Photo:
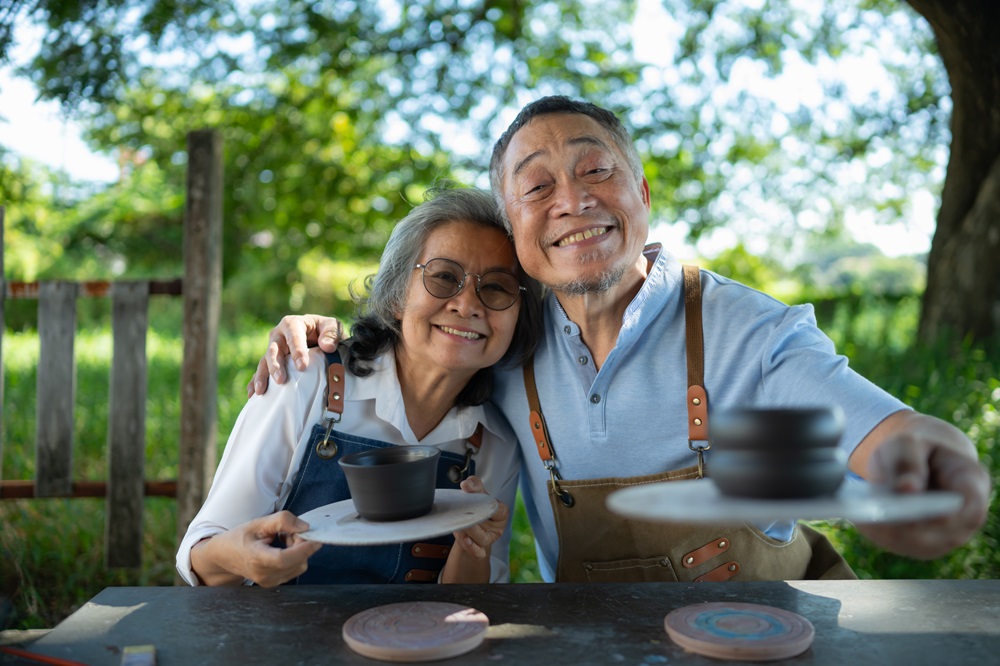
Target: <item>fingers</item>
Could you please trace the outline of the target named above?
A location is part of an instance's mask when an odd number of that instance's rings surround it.
[[[460,483],[460,487],[464,492],[471,493],[480,493],[487,494],[485,487],[480,478],[474,475],[466,478]]]
[[[298,316],[284,316],[278,326],[272,330],[271,341],[278,344],[281,356],[290,356],[293,362],[299,370],[305,370],[309,364],[309,345],[316,344],[324,351],[331,352],[336,350],[338,344],[343,338],[342,324],[337,319],[313,314]],[[270,366],[272,372],[283,372],[283,367]],[[275,376],[275,380],[279,383],[283,382]]]
[[[309,334],[315,335],[315,330],[312,320],[312,315],[304,316],[286,316],[281,321],[277,332],[283,336],[279,343],[284,355],[290,356],[292,361],[299,370],[304,370],[308,365]],[[273,366],[272,371],[277,370]]]
[[[952,450],[939,448],[926,458],[925,471],[921,470],[904,456],[886,458],[884,462],[895,476],[897,484],[891,487],[898,489],[923,474],[927,479],[919,489],[940,490],[960,493],[963,497],[963,506],[953,514],[932,519],[903,523],[857,525],[858,531],[881,547],[901,555],[926,560],[941,557],[966,543],[985,524],[988,514],[991,483],[987,470],[975,460]]]
[[[326,352],[332,352],[336,350],[338,344],[344,337],[343,327],[340,321],[334,318],[311,315],[315,318],[316,326],[318,333],[318,338],[317,343],[320,349]]]
[[[454,532],[455,541],[464,551],[478,559],[482,559],[489,555],[487,548],[500,539],[506,527],[509,514],[509,510],[505,503],[499,501],[497,508],[487,520],[461,531]]]
[[[322,547],[322,543],[310,541],[297,535],[309,529],[309,524],[287,511],[283,511],[252,521],[249,525],[255,540],[248,548],[247,561],[248,577],[262,587],[272,587],[283,583],[302,574],[307,570],[309,558]],[[284,537],[286,548],[276,548],[271,545],[276,536]]]
[[[930,485],[931,489],[958,492],[963,496],[963,506],[952,520],[958,527],[969,530],[969,534],[983,526],[988,516],[991,491],[991,482],[989,473],[983,464],[951,451],[938,450],[931,459],[931,478]]]
[[[918,492],[928,489],[930,480],[929,465],[929,457],[927,448],[916,443],[908,437],[901,437],[880,447],[874,453],[869,463],[869,481],[883,485],[895,492],[907,493]]]
[[[284,338],[272,338],[263,359],[266,364],[268,372],[278,385],[285,381],[285,360],[288,355],[288,347]]]
[[[270,379],[274,380],[276,384],[283,384],[287,377],[285,366],[289,357],[300,371],[308,368],[310,344],[317,344],[323,350],[329,352],[335,351],[339,342],[344,338],[342,324],[334,318],[308,314],[308,315],[287,315],[269,332],[269,344],[247,389],[248,398],[254,394],[261,395],[265,393]]]
[[[304,573],[308,568],[308,558],[323,545],[318,543],[300,540],[294,544],[282,549],[270,547],[259,551],[254,559],[252,575],[248,577],[262,587],[268,588],[282,584]]]
[[[268,368],[266,360],[263,356],[259,361],[257,370],[247,386],[248,398],[255,394],[262,395],[266,392],[268,384],[269,378]]]

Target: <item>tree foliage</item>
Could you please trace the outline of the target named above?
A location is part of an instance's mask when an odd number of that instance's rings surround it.
[[[928,27],[904,5],[886,0],[833,0],[819,4],[797,0],[661,0],[665,33],[645,55],[636,48],[632,23],[640,4],[632,0],[571,0],[531,3],[514,0],[427,0],[423,2],[339,0],[88,0],[78,3],[38,0],[24,13],[47,26],[39,54],[23,69],[47,99],[56,99],[86,124],[95,147],[130,151],[162,169],[167,182],[182,183],[185,132],[207,124],[224,131],[226,151],[227,276],[242,268],[285,288],[301,279],[296,258],[318,247],[331,257],[376,257],[392,225],[427,187],[443,177],[483,185],[489,147],[522,104],[542,94],[564,94],[593,100],[619,113],[633,131],[646,163],[658,222],[684,224],[695,240],[724,225],[740,235],[769,235],[775,257],[786,261],[801,251],[797,229],[840,230],[852,212],[864,208],[876,222],[907,216],[910,192],[938,188],[947,133],[947,87]],[[884,67],[888,81],[857,94],[846,82],[871,62]],[[810,65],[819,68],[804,90],[776,94],[778,82]]]

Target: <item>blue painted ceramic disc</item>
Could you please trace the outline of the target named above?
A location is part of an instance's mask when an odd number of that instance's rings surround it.
[[[674,610],[665,617],[664,626],[671,639],[686,650],[721,659],[757,661],[789,658],[807,650],[812,642],[815,634],[813,626],[806,618],[786,610],[763,605],[743,603],[714,602],[691,605]]]

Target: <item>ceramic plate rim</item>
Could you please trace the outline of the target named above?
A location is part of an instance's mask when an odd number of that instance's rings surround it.
[[[378,545],[395,544],[436,537],[469,527],[483,521],[495,512],[498,502],[491,496],[479,493],[467,493],[459,489],[437,489],[431,512],[419,517],[405,520],[378,522],[361,519],[357,514],[352,500],[348,499],[318,507],[298,516],[310,524],[310,529],[298,535],[305,539],[331,545]]]
[[[939,516],[956,511],[962,505],[962,497],[959,493],[940,491],[906,494],[894,494],[864,482],[846,481],[833,497],[806,499],[768,500],[724,496],[709,479],[649,483],[620,490],[608,496],[607,505],[610,510],[621,515],[658,522],[705,522],[728,523],[746,521],[842,519],[857,523],[906,522]]]

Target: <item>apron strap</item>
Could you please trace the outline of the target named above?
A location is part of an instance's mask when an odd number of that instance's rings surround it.
[[[344,407],[344,374],[345,370],[339,350],[326,354],[327,361],[326,413],[324,417],[328,420],[335,418],[339,422]]]
[[[547,463],[553,461],[554,455],[550,443],[537,391],[533,367],[534,359],[533,354],[526,362],[523,367],[524,383],[530,410],[529,418],[532,433],[534,437],[538,453],[542,461]]]
[[[326,429],[324,439],[317,444],[316,450],[318,455],[324,459],[331,459],[337,454],[337,444],[330,440],[330,434],[334,426],[341,421],[344,405],[345,369],[338,349],[333,352],[325,354],[327,369],[326,403],[323,417]]]
[[[708,442],[708,404],[707,393],[704,387],[704,348],[701,305],[701,291],[700,268],[692,265],[683,265],[684,283],[686,348],[688,383],[687,400],[689,439],[689,448],[699,453],[699,469],[702,469],[702,452],[709,449],[711,445],[695,446],[695,441]],[[523,366],[524,383],[530,410],[529,422],[539,456],[547,468],[554,468],[554,452],[542,412],[535,380],[532,355]]]
[[[700,269],[692,265],[683,265],[684,287],[686,348],[688,384],[687,399],[689,448],[697,453],[698,459],[699,478],[704,475],[704,451],[710,449],[708,425],[708,404],[707,393],[704,386],[704,349]]]

